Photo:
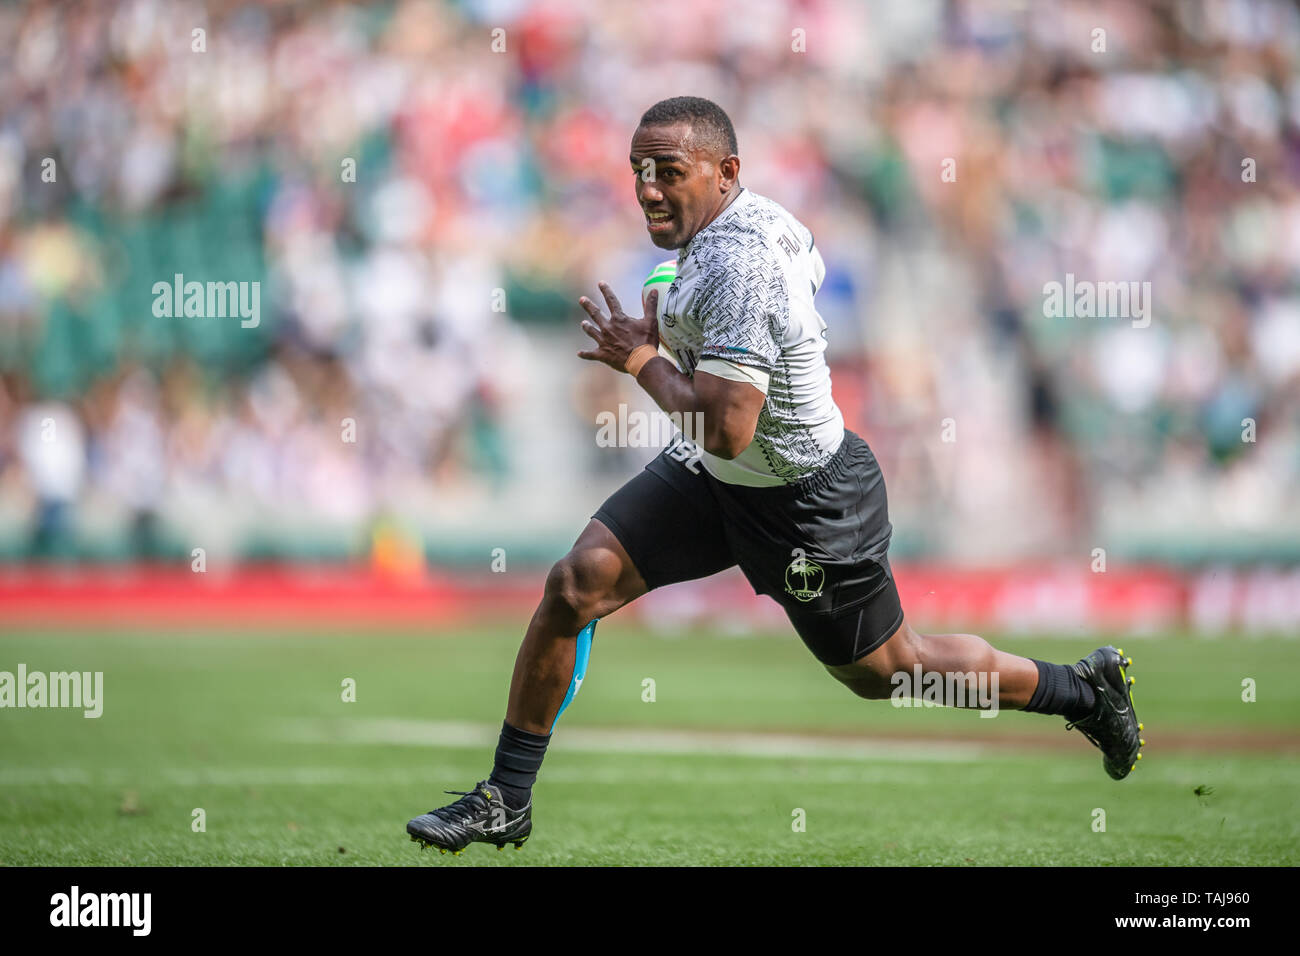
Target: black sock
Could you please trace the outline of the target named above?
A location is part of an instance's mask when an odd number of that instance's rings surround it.
[[[544,758],[550,735],[540,735],[521,730],[503,721],[493,769],[489,780],[500,789],[507,807],[513,810],[521,809],[529,803],[531,791]]]
[[[1035,692],[1023,710],[1027,712],[1061,715],[1072,721],[1088,716],[1095,706],[1095,693],[1092,687],[1077,674],[1071,666],[1049,663],[1031,658],[1038,668],[1039,678]]]

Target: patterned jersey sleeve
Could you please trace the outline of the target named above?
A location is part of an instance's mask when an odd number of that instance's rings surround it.
[[[703,339],[701,359],[715,358],[772,372],[781,351],[776,331],[788,325],[789,302],[783,270],[773,251],[759,240],[720,251],[701,272],[697,312]]]

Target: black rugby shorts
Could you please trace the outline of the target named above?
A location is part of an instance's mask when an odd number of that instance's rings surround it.
[[[593,515],[618,538],[650,589],[707,576],[738,565],[757,593],[769,595],[781,604],[802,640],[818,660],[829,666],[850,664],[881,646],[901,626],[903,613],[887,555],[891,534],[884,481],[873,453],[862,438],[849,430],[833,458],[818,471],[794,484],[753,489],[720,481],[710,475],[680,438],[609,498]]]

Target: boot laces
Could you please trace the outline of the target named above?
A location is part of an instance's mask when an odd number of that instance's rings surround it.
[[[452,804],[429,812],[450,822],[455,821],[466,821],[472,819],[489,806],[489,802],[481,792],[485,782],[480,782],[475,789],[468,791],[457,791],[447,790],[443,792],[452,795],[458,795],[462,798]]]

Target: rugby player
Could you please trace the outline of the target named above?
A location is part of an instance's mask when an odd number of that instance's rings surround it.
[[[954,706],[994,706],[1062,717],[1101,750],[1106,773],[1121,780],[1137,765],[1141,741],[1125,668],[1132,662],[1113,647],[1102,647],[1070,666],[1003,653],[973,634],[918,634],[905,619],[887,555],[891,534],[882,472],[865,440],[843,426],[825,359],[826,329],[813,304],[825,268],[810,231],[780,205],[741,186],[738,147],[732,123],[720,106],[699,97],[675,97],[646,110],[631,141],[630,170],[651,242],[677,255],[652,273],[643,291],[643,316],[628,315],[610,287],[600,283],[604,306],[582,297],[582,329],[594,342],[578,356],[632,376],[662,410],[705,425],[693,448],[681,437],[600,506],[568,554],[553,566],[517,657],[493,771],[458,800],[410,820],[406,830],[420,844],[459,854],[470,842],[521,846],[531,833],[532,790],[554,726],[583,681],[596,622],[651,590],[739,566],[756,591],[780,602],[798,636],[833,677],[864,699],[890,698],[897,674],[981,674],[996,678],[996,701],[943,700]]]

